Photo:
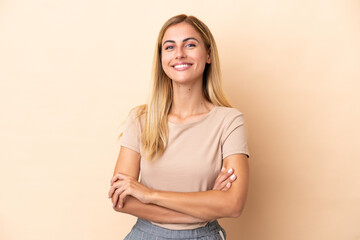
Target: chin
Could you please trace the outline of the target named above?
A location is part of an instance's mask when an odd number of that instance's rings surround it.
[[[174,83],[183,84],[194,83],[198,81],[201,81],[202,83],[202,77],[192,78],[194,77],[187,77],[183,76],[185,77],[176,77],[170,78]]]
[[[194,82],[192,79],[172,79],[173,83],[182,84],[188,84]]]

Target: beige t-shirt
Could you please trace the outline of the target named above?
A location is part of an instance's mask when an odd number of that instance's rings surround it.
[[[179,124],[168,122],[169,134],[168,145],[161,157],[152,162],[147,161],[143,156],[141,146],[141,134],[143,126],[143,122],[136,121],[134,113],[130,114],[124,129],[120,144],[141,154],[140,171],[142,184],[153,189],[165,191],[188,192],[195,192],[211,190],[220,171],[222,166],[222,160],[228,156],[234,154],[241,153],[246,154],[249,158],[243,115],[237,109],[219,106],[215,106],[209,113],[200,120],[191,123]],[[206,223],[186,224],[168,224],[152,223],[168,229],[192,229],[206,225]]]

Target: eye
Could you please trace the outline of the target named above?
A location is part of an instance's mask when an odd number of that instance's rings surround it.
[[[185,46],[187,47],[191,47],[189,48],[194,47],[196,46],[196,45],[192,43],[190,43]]]
[[[171,50],[175,47],[171,46],[167,46],[166,45],[165,50]]]

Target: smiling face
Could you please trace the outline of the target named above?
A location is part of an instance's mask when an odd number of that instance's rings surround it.
[[[161,45],[161,56],[162,68],[168,77],[175,82],[182,83],[188,83],[196,81],[202,81],[204,71],[206,63],[210,63],[210,56],[198,31],[188,23],[182,22],[169,27],[164,34]]]

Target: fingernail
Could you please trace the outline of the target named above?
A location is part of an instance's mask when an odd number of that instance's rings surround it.
[[[228,187],[230,187],[231,183],[229,182],[225,185]]]
[[[222,172],[226,170],[225,169],[223,166],[221,170]]]
[[[235,175],[233,175],[235,174],[231,175],[230,179],[233,180],[235,180]]]
[[[231,167],[228,171],[228,173],[232,173],[233,171],[233,169]]]

